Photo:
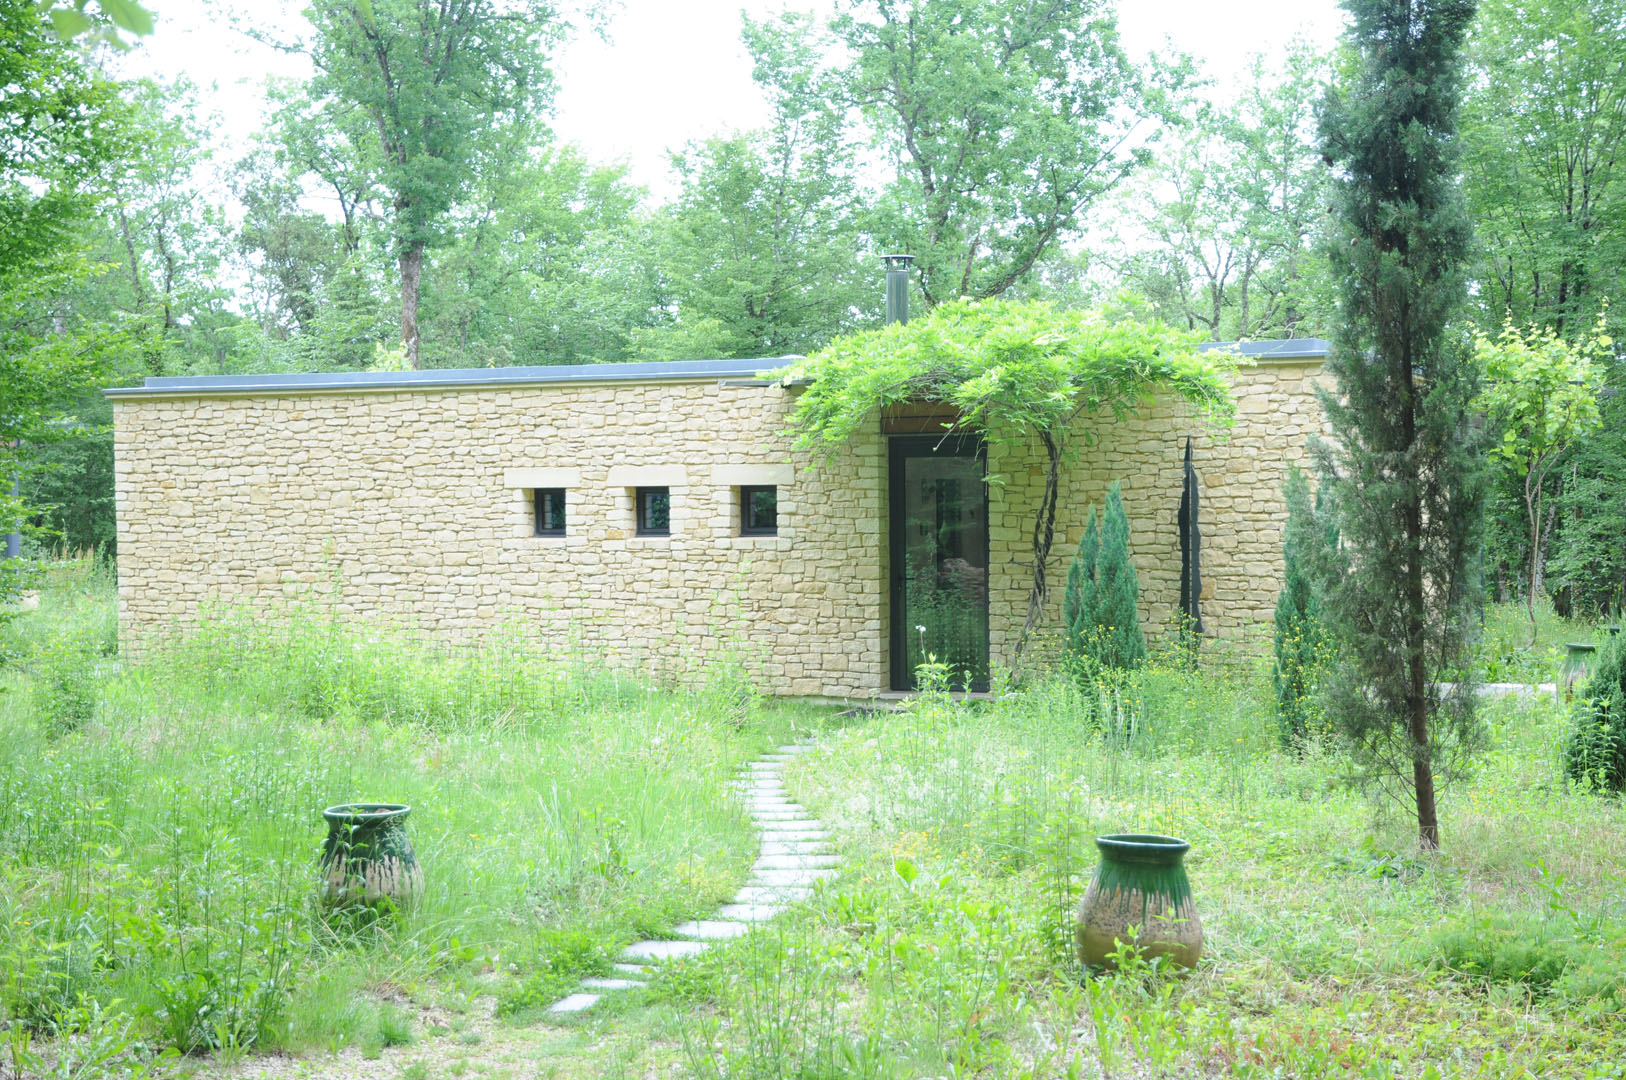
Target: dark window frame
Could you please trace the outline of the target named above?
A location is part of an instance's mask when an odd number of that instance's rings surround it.
[[[742,485],[739,489],[740,512],[739,517],[739,535],[744,536],[778,536],[777,485]],[[774,503],[772,523],[765,526],[752,524],[751,503],[752,495],[759,492],[773,492]]]
[[[671,535],[671,495],[669,486],[641,486],[634,489],[636,528],[636,535],[642,537],[666,537]],[[666,523],[664,527],[653,527],[650,521],[649,508],[649,498],[663,494],[666,499]]]
[[[561,537],[567,535],[568,523],[568,498],[566,488],[533,488],[533,517],[534,535],[540,537]],[[544,507],[544,499],[557,495],[559,525],[555,527],[547,527],[543,524],[547,517]]]

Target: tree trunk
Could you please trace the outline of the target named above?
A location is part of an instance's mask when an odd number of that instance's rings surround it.
[[[1051,432],[1041,432],[1040,437],[1046,450],[1048,459],[1044,493],[1034,521],[1033,540],[1034,570],[1026,618],[1013,653],[1013,659],[1019,661],[1029,637],[1041,619],[1047,595],[1047,564],[1054,537],[1054,528],[1058,501],[1061,458],[1061,444]]]
[[[1539,569],[1541,561],[1539,551],[1540,537],[1541,485],[1536,471],[1533,467],[1525,476],[1525,495],[1527,510],[1527,522],[1530,526],[1529,575],[1527,594],[1527,610],[1530,627],[1530,640],[1527,647],[1534,647],[1538,637],[1538,628],[1535,607],[1536,595],[1541,586]]]
[[[414,371],[419,368],[419,338],[418,315],[420,284],[424,250],[424,244],[419,241],[413,243],[401,252],[399,259],[401,282],[401,331],[407,366]]]
[[[1439,846],[1439,834],[1427,720],[1427,706],[1422,657],[1418,655],[1411,658],[1411,694],[1413,698],[1408,726],[1414,755],[1413,769],[1420,847],[1425,850],[1437,850]]]
[[[1429,692],[1425,642],[1426,584],[1422,560],[1424,521],[1422,496],[1414,489],[1404,507],[1403,527],[1408,549],[1405,585],[1407,686],[1406,691],[1407,727],[1413,766],[1413,781],[1420,847],[1424,850],[1438,850],[1439,832],[1429,736]],[[1416,446],[1418,399],[1413,377],[1414,367],[1408,356],[1403,366],[1405,394],[1401,407],[1405,410],[1403,434],[1405,447],[1409,450]]]

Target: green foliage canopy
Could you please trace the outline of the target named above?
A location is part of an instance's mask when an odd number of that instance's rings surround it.
[[[801,448],[844,446],[882,407],[906,402],[935,401],[953,405],[960,413],[957,429],[983,432],[993,441],[1026,439],[1036,434],[1061,439],[1070,422],[1083,415],[1109,413],[1118,420],[1150,402],[1155,390],[1163,387],[1194,406],[1209,421],[1228,426],[1235,417],[1228,384],[1238,365],[1233,353],[1196,348],[1203,338],[1155,319],[1138,322],[1122,305],[1063,311],[1044,301],[964,300],[938,306],[924,317],[846,336],[775,373],[776,378],[808,381],[790,418]]]
[[[447,216],[474,183],[495,130],[512,123],[525,123],[548,102],[553,88],[547,53],[564,26],[547,0],[315,0],[306,11],[313,30],[305,47],[318,71],[311,85],[314,99],[331,104],[334,115],[351,108],[369,120],[378,184],[388,194],[391,240],[400,273],[402,341],[411,367],[419,366],[418,301],[425,249],[445,239]],[[365,140],[358,133],[349,140],[359,149]]]
[[[1522,481],[1529,543],[1529,587],[1526,598],[1533,644],[1537,636],[1536,597],[1541,590],[1544,524],[1543,506],[1545,477],[1561,454],[1598,425],[1602,367],[1614,342],[1605,330],[1607,307],[1599,311],[1593,332],[1572,343],[1546,327],[1516,328],[1509,320],[1494,340],[1482,333],[1476,338],[1476,357],[1483,366],[1486,382],[1479,404],[1499,432],[1490,451]]]
[[[1186,75],[1148,62],[1137,69],[1121,47],[1112,5],[1103,0],[841,0],[827,28],[835,48],[819,43],[803,78],[771,80],[762,76],[776,65],[769,44],[782,56],[809,54],[787,50],[784,36],[756,28],[747,41],[771,99],[820,86],[870,142],[881,148],[896,170],[870,203],[865,224],[880,251],[911,251],[917,259],[919,293],[929,307],[963,297],[995,298],[1026,279],[1059,241],[1078,234],[1084,213],[1146,156],[1144,143],[1155,136],[1167,90]],[[782,23],[787,34],[814,35],[818,29],[793,15]]]
[[[105,174],[115,172],[132,148],[132,108],[121,99],[119,86],[88,69],[78,48],[63,43],[31,4],[0,6],[0,104],[0,532],[8,532],[34,511],[11,494],[12,478],[34,466],[30,456],[36,443],[59,440],[72,429],[59,422],[105,374],[120,329],[104,324],[81,334],[72,308],[63,298],[94,273],[85,256],[82,234],[105,192]],[[0,601],[17,586],[19,567],[11,560],[0,560]]]
[[[1482,0],[1474,25],[1471,51],[1477,76],[1464,103],[1463,138],[1467,152],[1466,188],[1480,241],[1479,302],[1490,326],[1510,313],[1516,322],[1549,325],[1567,339],[1583,335],[1608,296],[1620,296],[1626,283],[1626,8],[1616,0]],[[1613,332],[1623,333],[1617,316]]]

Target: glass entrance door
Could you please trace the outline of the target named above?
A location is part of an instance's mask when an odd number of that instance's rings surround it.
[[[929,658],[948,666],[955,689],[987,689],[989,663],[988,628],[988,553],[986,459],[983,441],[977,436],[909,435],[890,438],[891,653],[892,687],[901,690],[915,689],[915,669]]]

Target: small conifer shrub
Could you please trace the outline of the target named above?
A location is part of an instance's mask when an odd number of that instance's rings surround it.
[[[1291,469],[1285,491],[1289,520],[1284,541],[1284,582],[1275,611],[1273,686],[1275,693],[1278,734],[1283,745],[1289,747],[1299,744],[1322,724],[1322,713],[1317,697],[1317,684],[1327,662],[1331,646],[1319,616],[1319,608],[1303,564],[1302,544],[1315,541],[1307,481],[1300,469]]]
[[[1063,605],[1064,639],[1067,655],[1082,682],[1090,682],[1105,671],[1123,671],[1137,666],[1145,659],[1146,649],[1138,613],[1138,579],[1129,553],[1129,528],[1118,482],[1109,487],[1105,510],[1099,521],[1092,508],[1079,550],[1069,570]]]

